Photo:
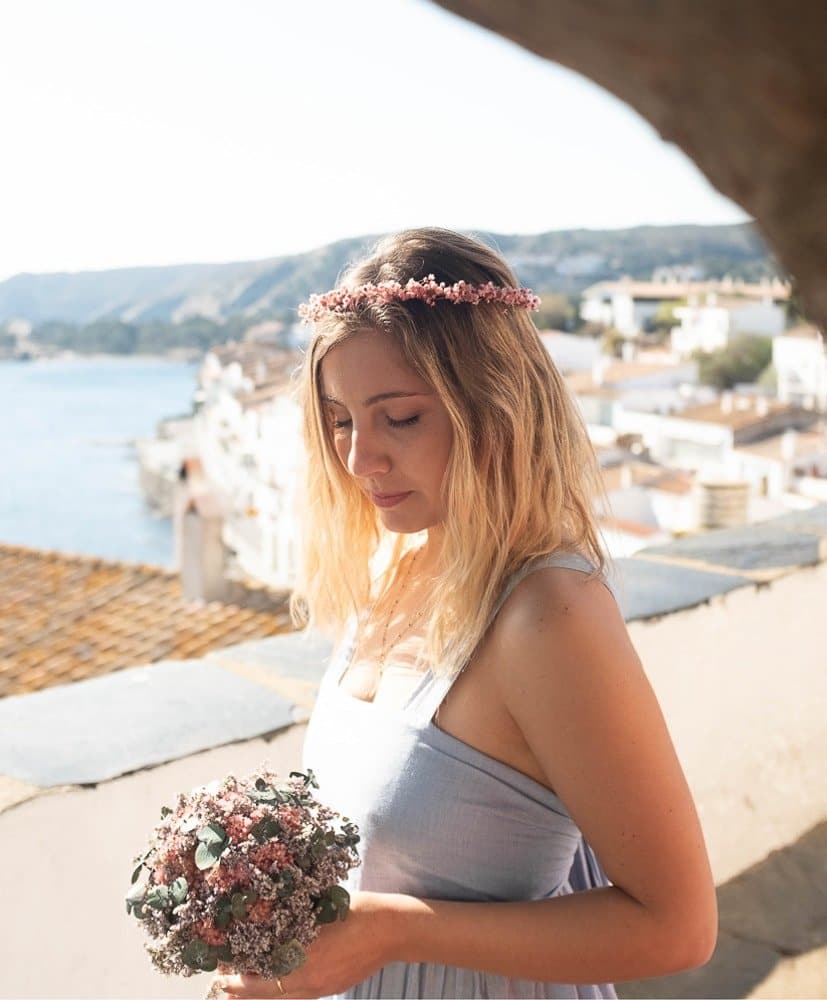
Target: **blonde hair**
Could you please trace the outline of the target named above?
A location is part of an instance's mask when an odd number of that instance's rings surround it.
[[[453,428],[453,445],[442,485],[444,538],[423,648],[423,658],[435,673],[454,674],[463,668],[486,631],[491,613],[507,577],[531,558],[563,549],[579,551],[593,562],[595,577],[604,572],[608,561],[600,542],[593,502],[605,494],[594,450],[574,399],[540,339],[528,311],[489,304],[463,305],[396,300],[318,318],[300,371],[297,390],[302,408],[306,459],[301,562],[291,601],[293,620],[340,636],[348,619],[385,594],[410,538],[401,534],[391,541],[374,507],[336,454],[321,401],[321,361],[333,346],[366,329],[382,332],[397,344],[410,368],[431,386],[447,410]],[[351,288],[367,282],[420,279],[432,273],[438,281],[518,285],[510,268],[495,251],[475,239],[440,228],[407,230],[379,241],[372,255],[346,272],[339,284]],[[390,557],[374,591],[371,571],[380,550],[390,547]]]

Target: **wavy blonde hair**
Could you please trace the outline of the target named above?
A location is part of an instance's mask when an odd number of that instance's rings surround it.
[[[295,625],[316,627],[339,638],[349,617],[383,599],[411,537],[402,534],[391,540],[374,507],[336,453],[321,401],[321,361],[333,346],[366,329],[379,331],[397,344],[410,368],[431,386],[447,410],[453,428],[453,445],[442,485],[444,537],[422,655],[434,673],[454,674],[463,668],[486,631],[491,613],[507,577],[531,558],[563,549],[579,551],[593,562],[595,577],[604,573],[608,559],[601,544],[594,507],[596,498],[606,499],[595,454],[575,400],[540,339],[528,311],[494,306],[393,300],[319,318],[298,375],[297,394],[302,408],[306,459],[301,562],[290,606]],[[434,274],[437,281],[518,285],[510,268],[496,252],[475,239],[443,229],[423,228],[404,231],[381,240],[370,257],[348,269],[339,284],[348,287],[388,280],[404,282]],[[373,578],[381,550],[390,553],[383,571]]]

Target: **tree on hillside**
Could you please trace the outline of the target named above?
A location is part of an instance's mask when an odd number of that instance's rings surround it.
[[[576,323],[578,314],[575,302],[568,296],[553,292],[540,293],[541,303],[539,311],[532,315],[535,323],[539,330],[550,329],[568,331],[572,330]]]
[[[723,349],[707,353],[696,351],[693,356],[699,366],[699,382],[720,389],[728,389],[739,383],[749,383],[755,381],[771,362],[772,354],[772,338],[742,334],[732,339]]]

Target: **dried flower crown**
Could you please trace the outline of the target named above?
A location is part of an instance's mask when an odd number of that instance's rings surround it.
[[[484,284],[469,284],[462,280],[450,285],[443,282],[437,282],[433,273],[424,278],[417,280],[412,278],[404,285],[397,281],[386,281],[375,284],[366,283],[351,289],[341,287],[322,294],[313,294],[306,303],[301,304],[298,309],[299,315],[304,323],[315,321],[325,312],[344,313],[355,309],[362,305],[382,304],[395,300],[420,300],[433,307],[438,299],[458,304],[496,303],[505,306],[538,311],[541,300],[530,288],[499,286],[490,281]]]

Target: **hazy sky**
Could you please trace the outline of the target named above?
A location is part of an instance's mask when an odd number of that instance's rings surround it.
[[[337,238],[424,224],[513,232],[673,223],[728,223],[746,218],[738,207],[715,192],[685,156],[663,142],[640,117],[590,82],[419,0],[0,0],[0,279],[21,271],[79,270],[145,264],[252,259],[309,249]]]

